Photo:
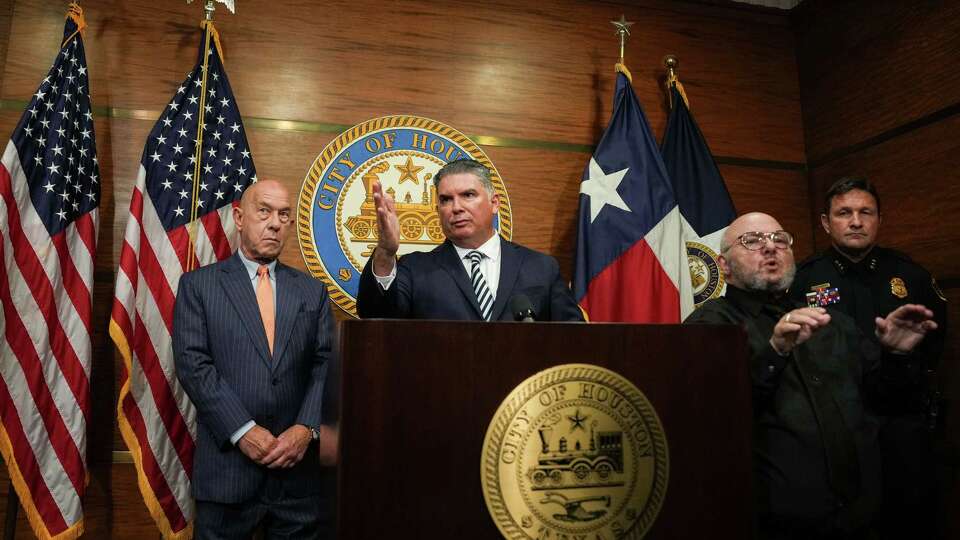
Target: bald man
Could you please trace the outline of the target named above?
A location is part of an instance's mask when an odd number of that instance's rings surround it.
[[[196,506],[195,539],[248,538],[263,523],[268,538],[319,538],[331,506],[321,501],[321,474],[317,451],[307,451],[319,441],[322,395],[331,349],[333,327],[326,289],[319,281],[277,262],[292,224],[292,207],[288,190],[276,181],[263,180],[247,188],[233,214],[240,236],[239,250],[232,257],[182,275],[174,309],[173,344],[178,378],[197,409],[197,431],[192,483]]]
[[[856,539],[868,536],[880,501],[881,476],[876,419],[869,406],[885,392],[880,370],[897,369],[898,353],[910,352],[935,325],[932,312],[920,305],[904,305],[876,322],[876,342],[865,338],[850,317],[821,307],[796,306],[786,296],[794,276],[793,238],[772,216],[751,212],[736,219],[724,233],[718,264],[728,284],[724,297],[705,302],[685,323],[730,323],[742,326],[747,333],[754,408],[754,476],[759,539]]]

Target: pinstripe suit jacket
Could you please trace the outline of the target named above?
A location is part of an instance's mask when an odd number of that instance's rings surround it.
[[[319,466],[316,451],[309,449],[300,463],[290,469],[270,470],[253,462],[229,441],[230,436],[251,419],[276,436],[296,423],[319,429],[321,418],[321,402],[333,335],[333,325],[326,289],[319,281],[281,264],[276,265],[276,307],[274,355],[270,354],[253,287],[238,253],[226,260],[184,274],[180,281],[175,305],[173,325],[173,345],[178,378],[197,409],[197,433],[192,478],[193,494],[196,499],[224,503],[242,502],[255,496],[270,475],[279,479],[286,494],[296,497],[320,493]]]

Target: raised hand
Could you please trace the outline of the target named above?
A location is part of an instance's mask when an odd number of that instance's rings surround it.
[[[876,317],[875,321],[876,325],[875,333],[881,344],[888,349],[903,353],[910,352],[923,339],[927,332],[935,330],[938,326],[933,319],[933,312],[924,306],[917,304],[906,304],[889,313],[885,318]]]
[[[392,197],[383,192],[382,184],[378,181],[373,183],[373,196],[377,215],[378,243],[373,255],[373,270],[375,275],[386,276],[390,274],[394,268],[396,254],[399,248],[399,222],[396,212],[395,203]]]
[[[792,351],[794,347],[808,340],[817,329],[827,325],[831,318],[824,308],[816,307],[807,307],[792,310],[782,317],[775,326],[770,341],[771,346],[780,354],[785,355]]]

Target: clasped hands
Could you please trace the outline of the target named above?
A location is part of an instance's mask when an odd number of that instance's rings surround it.
[[[244,434],[237,443],[238,448],[248,457],[258,464],[272,469],[293,467],[302,459],[311,440],[310,430],[306,426],[295,424],[276,437],[263,427],[256,425]]]
[[[933,312],[920,304],[904,304],[883,318],[879,317],[875,319],[875,334],[881,345],[887,349],[900,353],[909,353],[924,337],[926,333],[936,329],[937,325],[933,318]],[[831,317],[823,307],[807,307],[793,310],[782,316],[775,326],[769,343],[779,355],[787,355],[797,346],[808,340],[816,330],[829,324]]]

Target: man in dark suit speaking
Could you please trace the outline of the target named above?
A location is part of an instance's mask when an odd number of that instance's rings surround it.
[[[411,253],[396,260],[399,244],[399,224],[393,200],[377,182],[373,187],[378,223],[378,244],[362,273],[357,301],[358,314],[362,317],[465,320],[514,320],[518,309],[538,320],[582,321],[582,315],[569,289],[560,276],[557,261],[551,257],[501,239],[493,225],[500,201],[491,181],[489,170],[476,160],[463,159],[450,162],[440,169],[433,179],[437,192],[437,209],[446,241],[432,251]]]
[[[325,287],[319,282],[277,261],[293,219],[289,192],[278,182],[263,180],[248,187],[233,215],[240,234],[239,252],[221,262],[182,275],[174,310],[173,343],[178,378],[197,409],[197,431],[192,484],[196,505],[195,538],[200,539],[249,538],[260,523],[265,523],[268,538],[318,538],[323,509],[318,454],[306,449],[320,438],[321,402],[328,362],[331,356],[332,320]]]

